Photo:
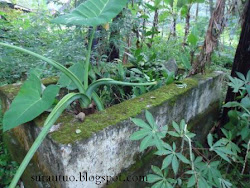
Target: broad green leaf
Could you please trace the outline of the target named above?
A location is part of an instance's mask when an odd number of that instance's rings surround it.
[[[167,143],[165,141],[164,146],[165,148],[171,151],[172,151],[172,147]]]
[[[58,82],[58,84],[62,86],[63,87],[67,87],[67,89],[72,90],[78,89],[77,88],[77,86],[75,84],[68,76],[63,73],[62,73]],[[83,82],[84,78],[84,67],[82,63],[77,63],[73,65],[68,69],[74,74],[75,74],[78,79],[82,82]]]
[[[130,137],[131,140],[139,140],[143,138],[149,134],[150,133],[149,130],[147,130],[143,129],[143,130],[138,131],[132,134]]]
[[[234,155],[234,154],[229,148],[225,147],[217,147],[213,150],[218,151],[220,151],[226,154],[230,155]]]
[[[180,129],[184,131],[186,124],[184,119],[182,119],[180,123]]]
[[[157,148],[158,150],[162,150],[163,146],[163,141],[156,135],[154,138],[153,143]]]
[[[176,156],[174,155],[172,159],[172,167],[175,174],[176,176],[178,171],[179,166],[179,162]]]
[[[233,88],[233,92],[235,93],[239,92],[239,91],[242,87],[244,85],[244,81],[241,80],[237,78],[232,78],[230,75],[229,78],[231,82],[227,84],[229,85],[229,86]]]
[[[241,104],[237,102],[229,102],[224,105],[222,106],[225,107],[229,108],[233,107],[237,107],[241,106]]]
[[[163,160],[162,165],[162,169],[164,169],[168,167],[171,163],[173,158],[173,157],[172,153],[171,155],[169,155]]]
[[[249,83],[250,81],[250,69],[247,74],[246,79]]]
[[[160,12],[159,18],[159,22],[161,22],[165,21],[168,16],[169,16],[169,12],[165,11],[161,13]]]
[[[190,33],[188,37],[188,41],[192,46],[196,46],[198,41],[198,37],[192,33]]]
[[[168,134],[175,137],[179,137],[181,136],[177,133],[173,131],[169,131]]]
[[[154,6],[159,8],[159,6],[162,1],[163,0],[154,0]]]
[[[212,134],[209,133],[207,137],[207,140],[210,147],[212,147],[213,143],[213,138]]]
[[[151,130],[152,128],[146,123],[142,120],[137,118],[131,118],[131,122],[132,120],[133,122],[134,123],[138,126],[142,128],[149,129]]]
[[[172,124],[173,126],[176,131],[176,132],[180,133],[180,129],[178,124],[177,123],[173,121]]]
[[[242,80],[245,81],[246,80],[245,76],[241,73],[240,72],[236,72],[237,76]]]
[[[55,98],[59,91],[59,87],[54,85],[49,86],[42,92],[41,86],[41,82],[39,78],[33,74],[31,74],[27,81],[23,84],[18,94],[11,104],[10,108],[5,114],[3,120],[3,130],[6,131],[15,127],[19,125],[27,122],[32,120],[38,116],[46,110],[50,108],[53,103]]]
[[[155,155],[168,155],[174,153],[172,151],[166,150],[157,150],[159,151],[155,152]]]
[[[163,178],[157,175],[153,174],[149,174],[148,176],[147,174],[147,179],[148,181],[146,182],[150,183],[154,183],[163,179]]]
[[[172,145],[173,151],[177,150],[176,149],[176,145],[174,141]]]
[[[204,178],[199,178],[198,183],[198,187],[203,187],[201,188],[205,187],[203,188],[209,188],[212,186],[209,186]]]
[[[247,88],[248,95],[250,95],[250,85],[246,85],[246,90]],[[249,72],[250,72],[250,71],[249,70]],[[249,80],[249,82],[250,82],[250,81]]]
[[[185,5],[181,8],[181,15],[182,17],[186,17],[186,16],[188,12],[188,7],[189,6]]]
[[[190,162],[187,158],[180,153],[176,153],[176,156],[184,163],[189,164]]]
[[[164,188],[173,188],[173,187],[169,182],[165,182],[165,184]]]
[[[146,109],[145,114],[146,118],[148,122],[151,126],[153,128],[156,126],[155,121],[151,113],[147,110]]]
[[[151,168],[154,173],[158,175],[163,177],[163,174],[160,168],[156,166],[152,165],[151,164]]]
[[[193,187],[194,186],[196,182],[195,177],[195,175],[192,175],[188,180],[187,188],[188,187]]]
[[[249,96],[244,97],[241,101],[242,106],[243,106],[248,109],[249,107],[250,109],[250,100]]]
[[[140,151],[142,151],[146,149],[147,147],[151,146],[151,142],[153,138],[152,139],[152,135],[149,135],[145,137],[141,142],[140,147]]]
[[[150,188],[163,188],[164,186],[163,187],[164,181],[160,181],[156,183]]]
[[[53,20],[54,23],[68,25],[89,26],[96,26],[104,24],[109,22],[120,13],[125,6],[126,6],[127,0],[118,0],[120,1],[114,0],[87,0],[81,4],[70,13],[59,17]]]
[[[227,157],[227,155],[220,151],[216,150],[214,151],[222,158],[228,162],[231,163],[230,159]]]

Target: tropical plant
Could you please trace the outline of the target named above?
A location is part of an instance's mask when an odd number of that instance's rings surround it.
[[[197,148],[193,142],[193,138],[195,138],[195,134],[188,131],[187,127],[188,127],[184,120],[182,120],[179,125],[175,122],[172,123],[172,127],[167,126],[167,125],[159,127],[156,123],[151,113],[146,110],[145,115],[147,122],[145,122],[141,119],[134,118],[130,119],[139,127],[138,131],[133,133],[130,137],[131,140],[141,140],[140,147],[140,151],[145,151],[148,147],[155,148],[155,155],[164,157],[161,168],[151,165],[152,173],[148,175],[148,183],[152,183],[154,188],[169,187],[206,187],[210,188],[214,187],[225,188],[233,187],[233,184],[227,180],[231,178],[228,174],[228,169],[230,165],[234,166],[235,165],[240,164],[244,171],[246,165],[246,161],[242,160],[239,154],[243,151],[232,141],[232,134],[231,130],[221,129],[225,137],[220,138],[214,143],[215,136],[211,134],[208,134],[207,141],[209,148]],[[245,159],[249,158],[249,144],[246,152]],[[242,183],[238,185],[245,187],[247,184]],[[172,145],[168,140],[172,140]],[[238,170],[236,167],[234,170]],[[239,184],[236,181],[235,184]]]
[[[92,99],[94,100],[99,110],[103,110],[103,105],[95,91],[98,86],[102,85],[113,84],[133,86],[150,85],[156,84],[155,82],[147,83],[128,83],[114,80],[109,78],[97,80],[89,85],[89,70],[91,69],[90,62],[91,48],[96,26],[110,22],[122,9],[126,4],[128,0],[122,0],[118,3],[113,0],[87,0],[70,13],[55,19],[54,22],[62,24],[68,24],[80,26],[93,26],[88,46],[88,49],[85,63],[80,64],[80,63],[75,64],[68,69],[59,63],[33,52],[25,49],[4,43],[0,43],[1,46],[12,48],[35,57],[48,63],[61,71],[65,75],[62,75],[58,83],[66,87],[71,90],[77,88],[79,92],[77,93],[70,93],[63,97],[57,104],[47,118],[45,122],[42,130],[34,142],[24,159],[17,171],[10,185],[10,188],[14,188],[26,167],[53,125],[67,106],[79,98],[82,107],[88,107]],[[3,130],[6,131],[11,129],[21,124],[29,121],[33,119],[49,108],[50,108],[53,103],[55,98],[59,91],[60,87],[56,85],[50,85],[42,91],[41,82],[36,72],[33,72],[28,79],[22,86],[17,96],[13,101],[8,111],[4,114],[3,123]]]

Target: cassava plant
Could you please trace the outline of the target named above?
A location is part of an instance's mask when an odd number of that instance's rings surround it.
[[[152,114],[146,110],[145,115],[147,122],[145,122],[141,119],[133,118],[131,119],[140,129],[132,134],[130,137],[131,140],[141,140],[140,147],[140,152],[145,150],[149,147],[155,147],[155,155],[163,157],[162,165],[161,167],[151,166],[152,174],[147,175],[147,179],[148,183],[151,183],[153,188],[189,187],[210,188],[214,187],[223,188],[237,187],[231,183],[228,179],[236,180],[234,177],[230,177],[230,169],[232,169],[242,176],[238,178],[244,178],[243,174],[246,167],[247,160],[249,157],[249,141],[248,141],[246,153],[243,159],[239,156],[242,152],[237,143],[233,143],[233,131],[224,129],[222,130],[224,137],[215,140],[217,136],[208,133],[207,140],[208,147],[204,148],[196,147],[193,141],[195,136],[195,134],[188,131],[187,125],[183,119],[179,124],[173,121],[172,126],[167,126],[167,125],[160,127],[156,124]],[[239,179],[240,183],[233,181],[239,185],[238,187],[247,187],[245,182],[243,182]],[[235,168],[238,164],[240,168]],[[169,139],[172,143],[170,144]]]
[[[115,0],[87,0],[76,8],[69,14],[57,18],[52,22],[59,24],[93,27],[88,44],[88,48],[86,56],[86,61],[81,64],[79,63],[75,64],[68,69],[59,63],[31,51],[15,46],[4,43],[0,43],[1,46],[11,48],[35,57],[48,63],[63,73],[58,83],[63,87],[66,87],[70,90],[78,89],[78,93],[70,93],[63,97],[57,104],[47,118],[45,122],[42,130],[34,142],[18,169],[10,185],[10,188],[14,188],[28,164],[53,125],[65,109],[74,101],[79,99],[82,107],[88,107],[92,99],[93,99],[99,110],[103,110],[103,104],[95,91],[98,86],[102,85],[113,84],[131,86],[153,85],[157,82],[143,83],[132,83],[117,81],[109,78],[97,80],[90,84],[89,83],[89,71],[91,68],[90,63],[91,49],[96,27],[109,22],[124,8],[128,0],[120,0],[119,2]],[[32,73],[27,80],[22,86],[18,94],[12,103],[8,111],[4,114],[3,123],[3,130],[6,131],[11,129],[19,125],[32,120],[51,107],[60,88],[58,85],[51,85],[42,90],[41,82],[37,74]]]

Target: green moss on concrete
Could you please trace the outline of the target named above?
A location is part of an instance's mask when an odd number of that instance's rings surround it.
[[[59,78],[55,76],[54,77],[50,77],[42,79],[42,83],[46,86],[52,84],[56,84],[58,82]]]
[[[143,110],[158,106],[166,102],[173,104],[180,96],[185,94],[198,85],[198,80],[195,78],[188,78],[182,82],[187,84],[187,87],[182,89],[178,88],[175,84],[164,86],[154,91],[145,94],[135,98],[113,106],[103,111],[87,116],[83,123],[77,121],[69,114],[63,114],[56,123],[62,123],[62,126],[59,131],[51,133],[51,137],[57,142],[65,144],[72,143],[84,139],[89,138],[92,134],[97,132],[109,126],[114,125],[122,121],[136,116],[142,112]],[[38,125],[43,125],[44,118],[40,118],[37,122]],[[76,129],[80,129],[82,133],[76,134],[75,132]]]
[[[117,124],[121,121],[129,119],[130,117],[134,117],[141,113],[143,110],[158,106],[164,103],[167,103],[171,106],[173,106],[178,98],[182,96],[187,94],[193,88],[197,86],[199,80],[204,79],[215,76],[213,73],[205,76],[203,75],[199,75],[183,80],[183,83],[187,84],[187,88],[177,88],[175,84],[164,86],[154,91],[145,94],[117,105],[115,105],[101,112],[87,116],[83,123],[76,120],[74,118],[71,114],[64,113],[58,120],[56,123],[62,123],[61,129],[57,131],[50,134],[54,141],[65,144],[72,143],[80,140],[89,138],[92,134],[97,132],[109,126]],[[37,125],[42,126],[47,116],[48,115],[44,114],[35,120]],[[15,92],[14,86],[4,90]],[[80,129],[82,133],[76,134],[75,132],[76,129]],[[50,82],[55,82],[57,78],[52,78]],[[48,84],[47,79],[44,83]]]

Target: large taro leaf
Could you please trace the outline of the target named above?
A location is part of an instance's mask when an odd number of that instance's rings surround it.
[[[59,85],[63,87],[67,87],[67,89],[72,90],[78,89],[77,88],[77,86],[73,83],[71,79],[63,73],[62,73],[58,82]],[[73,65],[68,69],[73,73],[74,73],[81,82],[83,82],[84,78],[84,67],[82,63],[77,63]]]
[[[41,83],[40,79],[35,75],[31,74],[27,81],[22,85],[18,94],[14,100],[13,101],[8,111],[4,114],[3,121],[3,131],[6,131],[15,127],[23,123],[25,123],[32,120],[46,110],[50,108],[53,103],[55,98],[59,91],[59,87],[55,85],[52,85],[48,86],[42,93]]]
[[[88,0],[81,4],[70,13],[59,17],[53,20],[54,23],[69,25],[88,26],[96,26],[104,24],[109,22],[116,16],[120,13],[122,9],[126,6],[127,0]]]

